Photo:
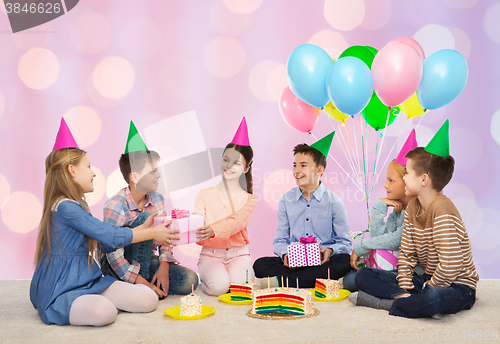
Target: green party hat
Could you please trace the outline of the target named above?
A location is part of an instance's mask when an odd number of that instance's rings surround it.
[[[137,129],[132,121],[130,123],[130,127],[126,146],[124,154],[125,154],[136,151],[147,151],[148,149],[141,137]]]
[[[449,120],[447,119],[425,148],[425,152],[426,151],[432,154],[444,157],[450,156],[449,141]]]
[[[330,148],[335,132],[334,130],[333,132],[324,137],[311,145],[311,147],[312,147],[318,150],[327,158]]]

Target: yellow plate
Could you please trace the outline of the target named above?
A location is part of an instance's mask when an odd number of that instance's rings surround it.
[[[344,289],[340,289],[340,296],[335,298],[319,298],[315,296],[315,290],[313,289],[309,291],[311,292],[313,296],[313,300],[316,301],[328,302],[339,301],[344,299],[347,298],[350,293],[350,291]]]
[[[231,304],[248,305],[252,304],[252,300],[247,300],[241,301],[231,300],[230,295],[232,294],[228,293],[227,294],[223,294],[218,297],[219,300],[225,303]]]
[[[164,314],[171,317],[176,319],[187,320],[191,320],[203,318],[208,316],[214,313],[215,312],[215,308],[208,306],[202,305],[202,314],[193,316],[181,316],[180,313],[180,306],[171,307],[164,310]]]
[[[302,315],[284,314],[266,313],[262,314],[252,313],[252,310],[248,310],[246,314],[250,317],[262,319],[275,320],[286,320],[302,318],[311,317],[316,316],[320,314],[319,310],[315,309],[313,313],[309,315]]]

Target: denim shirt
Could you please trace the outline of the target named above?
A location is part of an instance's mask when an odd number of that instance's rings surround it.
[[[352,245],[349,235],[349,229],[346,209],[341,198],[328,189],[320,182],[319,186],[308,201],[302,194],[299,187],[294,188],[285,193],[280,199],[277,217],[277,231],[276,236],[273,241],[274,253],[282,258],[287,252],[287,247],[291,243],[300,241],[301,237],[313,235],[321,241],[321,246],[333,249],[333,255],[343,253],[350,254]]]

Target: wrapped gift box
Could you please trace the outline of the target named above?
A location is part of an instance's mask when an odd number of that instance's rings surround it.
[[[365,255],[365,263],[367,267],[376,268],[386,270],[392,270],[397,269],[397,265],[399,257],[399,250],[394,251],[377,249],[372,251],[367,255]]]
[[[301,238],[301,241],[293,243],[288,246],[288,255],[289,267],[295,267],[314,266],[321,265],[320,242],[307,242],[308,240],[305,238]],[[310,241],[315,240],[314,236],[313,239],[308,239]]]
[[[196,233],[198,228],[205,226],[204,217],[199,215],[192,215],[184,214],[180,219],[178,213],[172,210],[173,216],[161,215],[163,216],[156,216],[154,219],[154,226],[156,226],[167,221],[172,220],[173,222],[167,228],[175,229],[179,231],[176,235],[181,239],[174,242],[178,245],[181,245],[198,242],[199,240]]]

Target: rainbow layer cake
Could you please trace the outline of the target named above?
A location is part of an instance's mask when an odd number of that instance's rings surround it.
[[[267,289],[254,290],[254,295],[252,309],[252,313],[257,314],[278,314],[276,313],[299,315],[310,315],[314,313],[312,294],[306,290],[299,290],[292,288],[269,288]]]
[[[328,279],[316,279],[315,288],[315,296],[319,298],[335,298],[340,296],[340,291],[339,284],[338,280]]]
[[[181,298],[180,303],[180,315],[183,316],[190,316],[201,315],[202,313],[202,304],[201,299],[199,296],[192,294],[185,296]]]
[[[233,301],[248,301],[252,300],[254,291],[255,289],[255,283],[231,283],[230,286],[230,299]]]

